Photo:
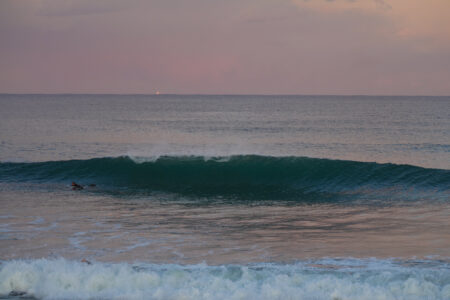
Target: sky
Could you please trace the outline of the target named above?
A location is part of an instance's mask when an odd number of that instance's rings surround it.
[[[0,0],[0,93],[131,93],[224,94],[312,94],[365,95],[450,95],[450,0],[120,0]]]

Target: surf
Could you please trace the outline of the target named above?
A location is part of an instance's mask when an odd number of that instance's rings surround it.
[[[448,299],[450,295],[450,271],[448,263],[440,261],[409,261],[382,259],[324,259],[299,261],[287,264],[271,263],[263,263],[244,265],[210,265],[204,264],[192,265],[135,263],[112,263],[94,262],[90,264],[60,258],[58,259],[44,259],[3,261],[0,265],[0,296],[19,295],[41,299],[295,299],[419,299]]]
[[[430,169],[409,165],[383,164],[372,162],[365,162],[299,157],[278,157],[251,155],[236,155],[227,157],[181,156],[162,156],[152,159],[134,158],[127,156],[96,158],[84,160],[76,160],[21,163],[4,162],[0,164],[0,182],[31,182],[35,183],[76,181],[83,184],[94,183],[105,189],[120,188],[130,191],[144,191],[151,192],[158,191],[197,196],[220,196],[243,199],[288,199],[311,196],[319,196],[323,199],[341,194],[350,194],[356,191],[365,191],[380,192],[399,191],[404,194],[424,193],[445,196],[450,186],[450,170]]]

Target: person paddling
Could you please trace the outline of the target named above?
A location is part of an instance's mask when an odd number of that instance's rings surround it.
[[[71,183],[72,189],[73,190],[82,190],[83,188],[83,187],[75,182],[73,182]]]
[[[75,182],[73,182],[71,183],[72,189],[73,190],[80,190],[84,189],[84,187],[80,185]],[[89,188],[95,188],[96,186],[97,185],[92,183],[87,186]]]

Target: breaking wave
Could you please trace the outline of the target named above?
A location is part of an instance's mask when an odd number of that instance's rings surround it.
[[[431,191],[436,194],[441,192],[448,193],[450,186],[450,170],[430,169],[414,166],[311,158],[303,157],[276,157],[252,155],[238,155],[227,157],[175,156],[164,156],[151,159],[133,158],[127,156],[111,158],[96,158],[85,160],[54,161],[27,163],[0,163],[0,181],[9,182],[66,182],[75,181],[85,184],[93,182],[105,188],[122,188],[132,191],[157,191],[178,193],[184,195],[230,197],[245,199],[290,199],[310,195],[319,195],[323,198],[343,193],[366,189],[378,191],[393,189],[405,191]]]
[[[62,259],[52,260],[42,259],[5,261],[0,266],[0,297],[18,295],[40,299],[318,299],[409,299],[450,299],[450,271],[448,263],[436,261],[403,261],[368,259],[325,259],[313,261],[302,261],[291,264],[276,264],[262,263],[251,265],[224,265],[220,266],[196,265],[113,264],[95,262],[91,264]]]

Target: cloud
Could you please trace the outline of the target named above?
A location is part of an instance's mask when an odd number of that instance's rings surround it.
[[[446,0],[391,0],[392,11],[389,16],[396,21],[399,36],[403,38],[420,39],[424,42],[428,43],[430,47],[438,46],[444,46],[450,49],[450,1]]]
[[[392,25],[394,32],[397,38],[408,39],[413,39],[427,44],[422,47],[434,48],[439,47],[446,47],[450,49],[450,0],[429,0],[425,1],[421,0],[291,0],[299,9],[314,11],[324,15],[335,14],[343,14],[347,13],[384,16]]]
[[[385,1],[383,0],[374,0],[377,6],[382,9],[387,10],[391,10],[392,8],[392,6]]]
[[[323,13],[331,13],[342,12],[351,10],[368,11],[372,11],[380,7],[384,7],[386,3],[382,0],[291,0],[300,8],[304,8],[319,11]]]
[[[42,16],[53,17],[65,17],[107,13],[121,11],[128,8],[133,4],[133,0],[124,1],[116,0],[46,0],[41,0],[38,4],[37,14]]]

